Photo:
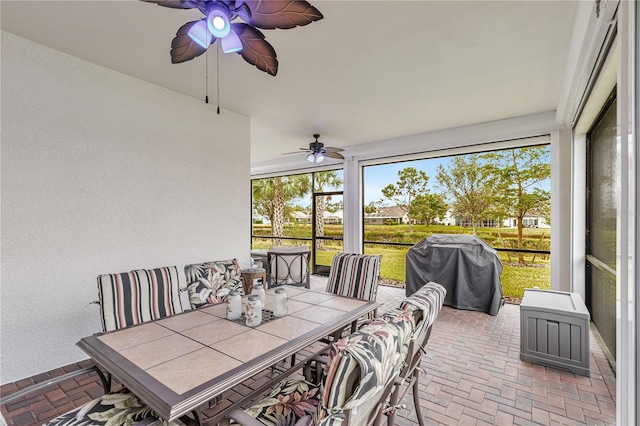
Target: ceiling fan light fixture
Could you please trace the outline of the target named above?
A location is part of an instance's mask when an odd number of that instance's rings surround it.
[[[211,44],[212,38],[212,34],[208,30],[205,20],[202,20],[191,26],[188,32],[189,37],[195,42],[202,47],[206,49]]]
[[[228,16],[223,9],[215,7],[211,10],[207,16],[206,21],[208,30],[211,34],[217,38],[223,38],[227,36],[231,32],[231,27]]]
[[[232,53],[241,51],[243,48],[242,42],[236,33],[232,29],[227,36],[221,39],[222,49],[224,53]]]
[[[312,152],[307,155],[307,161],[311,162],[312,163],[319,163],[323,162],[325,157],[323,153],[321,152]]]

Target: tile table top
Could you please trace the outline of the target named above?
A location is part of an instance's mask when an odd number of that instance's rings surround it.
[[[226,319],[226,303],[184,312],[167,318],[81,339],[78,346],[150,406],[165,419],[172,420],[205,402],[256,373],[293,354],[319,339],[347,325],[376,308],[378,303],[345,298],[331,294],[297,287],[285,286],[288,297],[288,315],[270,321],[253,328]],[[274,289],[269,289],[266,296],[266,309],[272,309]]]

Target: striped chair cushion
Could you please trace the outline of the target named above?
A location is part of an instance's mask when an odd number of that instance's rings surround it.
[[[446,294],[446,289],[440,284],[433,282],[429,282],[413,294],[405,299],[401,304],[400,309],[409,313],[416,313],[421,310],[423,320],[419,327],[420,329],[432,326],[443,305]]]
[[[327,284],[326,291],[338,295],[372,301],[376,299],[380,267],[381,255],[368,255],[344,253],[338,253],[333,257]]]
[[[238,260],[234,258],[225,260],[215,261],[186,265],[184,269],[186,279],[190,305],[192,309],[211,304],[216,304],[226,301],[227,296],[221,297],[216,294],[218,290],[222,289],[235,290],[239,291],[243,294],[241,270]]]
[[[103,330],[106,332],[183,312],[179,296],[179,283],[177,270],[175,266],[152,269],[142,269],[123,273],[99,275],[97,279]]]

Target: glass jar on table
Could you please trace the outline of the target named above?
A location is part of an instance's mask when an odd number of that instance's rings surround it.
[[[232,290],[229,294],[227,305],[227,318],[230,320],[236,320],[240,318],[242,313],[241,297],[240,293],[236,290]]]
[[[262,304],[258,295],[253,294],[248,297],[248,301],[245,307],[245,315],[246,325],[251,327],[255,327],[260,325],[262,321]]]
[[[254,284],[253,289],[251,294],[254,295],[258,295],[263,307],[265,306],[266,298],[265,290],[264,289],[262,283],[258,283]]]
[[[274,296],[274,308],[273,313],[275,317],[281,317],[287,315],[288,310],[287,303],[287,296],[286,292],[284,288],[276,288]]]

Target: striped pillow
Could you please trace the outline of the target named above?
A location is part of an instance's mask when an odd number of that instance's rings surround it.
[[[376,299],[377,289],[380,270],[381,255],[368,255],[344,253],[338,253],[333,258],[330,270],[326,291],[337,295],[372,301]]]
[[[105,332],[122,328],[183,312],[179,296],[179,283],[177,270],[175,266],[152,269],[142,269],[121,273],[100,275],[97,279],[103,330]]]
[[[433,282],[429,282],[412,295],[404,299],[400,307],[404,311],[408,313],[416,313],[419,311],[423,317],[421,327],[430,327],[435,321],[443,305],[444,300],[446,296],[446,289],[440,284]]]

